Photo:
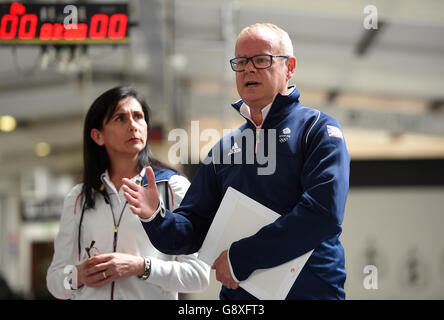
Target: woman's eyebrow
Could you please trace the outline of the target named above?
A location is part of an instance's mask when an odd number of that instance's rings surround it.
[[[124,112],[118,112],[116,113],[111,117],[114,118],[118,116],[124,116],[127,114]]]

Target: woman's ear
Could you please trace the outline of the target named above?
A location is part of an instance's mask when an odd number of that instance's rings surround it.
[[[91,130],[90,135],[92,139],[97,145],[102,146],[104,145],[104,140],[103,135],[101,131],[95,128],[94,128],[92,129]]]

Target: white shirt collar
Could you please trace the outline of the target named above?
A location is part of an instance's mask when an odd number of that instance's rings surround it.
[[[272,103],[266,106],[261,110],[262,116],[262,121],[263,122],[258,125],[255,124],[251,117],[251,110],[249,106],[247,104],[243,103],[240,108],[239,110],[240,114],[244,116],[245,118],[249,120],[255,125],[257,129],[260,129],[264,122],[271,108],[272,104]],[[286,94],[283,95],[287,96],[289,95],[294,91],[295,87],[296,86],[291,86],[288,90]]]
[[[113,184],[110,179],[108,169],[106,169],[104,173],[102,173],[100,178],[102,182],[108,188],[113,192],[117,194],[118,194],[118,192]],[[141,168],[143,169],[135,176],[130,179],[132,181],[136,183],[138,183],[142,180],[144,175],[145,175],[145,168]]]
[[[251,117],[251,110],[249,106],[247,104],[243,103],[240,108],[239,112],[247,119],[251,121],[258,129],[261,128],[262,125],[265,120],[266,116],[267,116],[272,104],[271,103],[265,107],[261,110],[262,116],[262,123],[261,123],[258,125],[255,124]]]

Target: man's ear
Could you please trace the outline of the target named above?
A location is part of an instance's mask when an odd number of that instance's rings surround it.
[[[95,128],[94,128],[92,129],[91,130],[90,135],[92,139],[97,145],[102,146],[104,145],[104,140],[103,135],[101,131]]]
[[[291,79],[295,72],[296,64],[296,58],[293,56],[291,56],[287,58],[287,81]]]

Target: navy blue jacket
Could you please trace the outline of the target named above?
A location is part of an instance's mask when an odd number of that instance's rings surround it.
[[[344,251],[339,239],[349,185],[349,169],[350,159],[339,124],[334,118],[319,111],[305,107],[299,101],[299,93],[296,87],[289,95],[277,95],[262,126],[263,134],[258,136],[254,124],[248,120],[237,130],[221,139],[210,152],[205,162],[201,164],[184,199],[173,215],[168,209],[164,218],[159,215],[153,220],[143,225],[153,245],[159,250],[168,254],[188,254],[199,250],[226,190],[230,186],[277,212],[282,215],[275,222],[262,228],[254,235],[235,242],[230,246],[229,257],[236,278],[241,281],[247,279],[254,270],[273,267],[315,249],[288,294],[287,299],[345,299],[344,283],[346,277]],[[255,299],[242,288],[232,290],[222,286],[220,299]],[[261,153],[267,155],[268,150],[276,162],[273,174],[259,174],[258,169],[267,167],[270,162],[264,164],[263,158],[258,158]],[[247,131],[252,131],[257,150],[246,144]],[[243,102],[240,101],[232,106],[239,111]],[[233,159],[237,156],[242,156],[242,163]]]

